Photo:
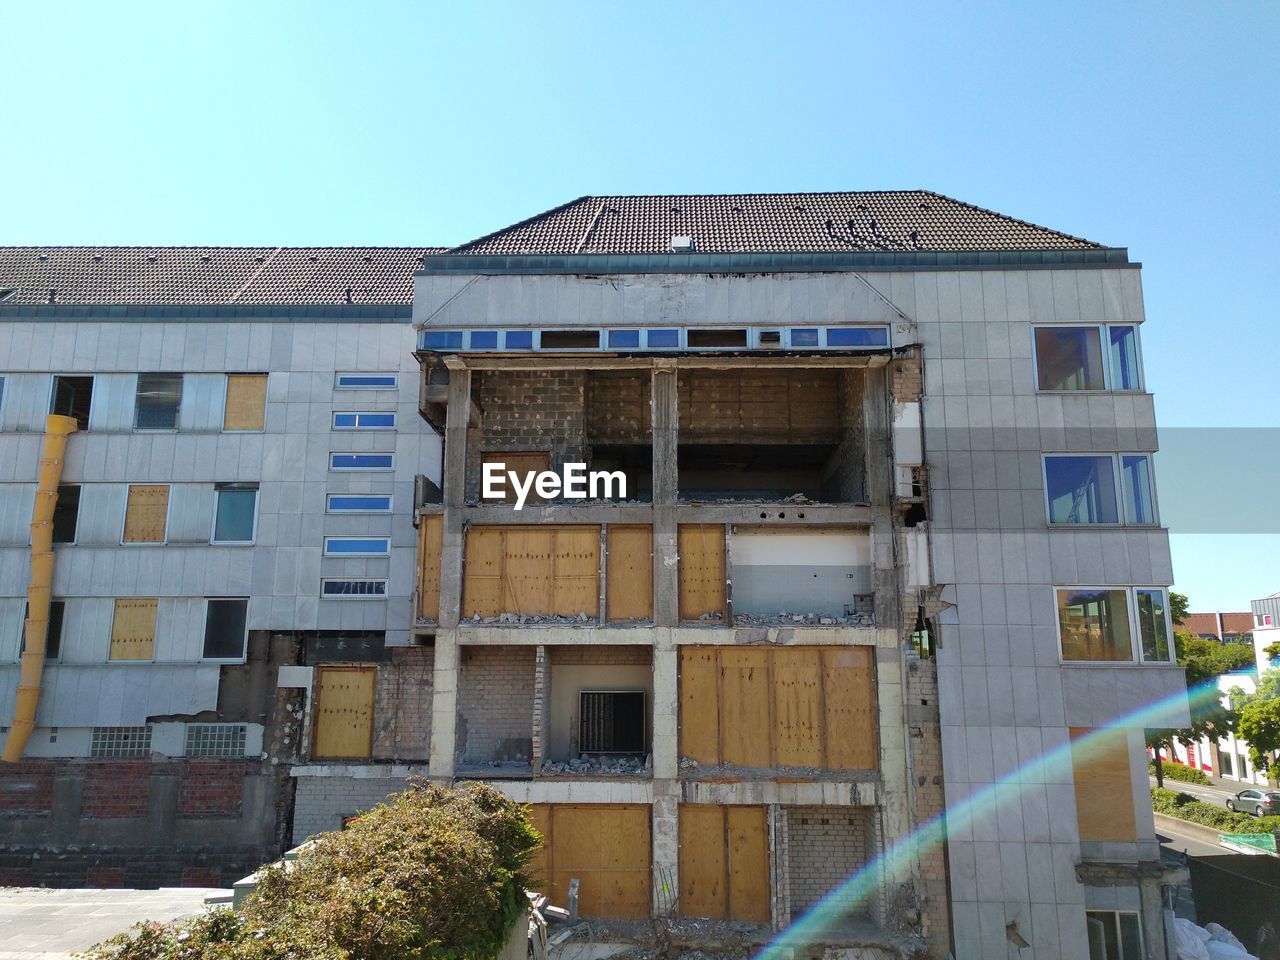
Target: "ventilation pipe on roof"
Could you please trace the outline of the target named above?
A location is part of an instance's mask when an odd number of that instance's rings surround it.
[[[13,720],[0,757],[4,762],[16,762],[21,759],[35,723],[46,650],[53,564],[52,539],[53,518],[64,460],[67,436],[77,428],[76,418],[51,414],[47,417],[43,449],[39,464],[38,482],[31,526],[31,573],[28,592],[28,612],[24,627],[25,646],[23,650]]]

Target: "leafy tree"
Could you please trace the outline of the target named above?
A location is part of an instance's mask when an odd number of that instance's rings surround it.
[[[1254,693],[1246,694],[1240,689],[1233,689],[1231,696],[1238,715],[1235,731],[1238,737],[1248,741],[1250,749],[1250,758],[1256,769],[1267,771],[1273,771],[1277,765],[1276,755],[1280,750],[1280,669],[1273,668],[1262,673]]]
[[[1179,626],[1183,625],[1188,614],[1189,610],[1189,599],[1185,594],[1169,591],[1168,595],[1170,608],[1171,618],[1175,626]]]

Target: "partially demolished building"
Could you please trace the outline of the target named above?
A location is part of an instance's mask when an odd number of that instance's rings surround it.
[[[0,768],[0,806],[13,833],[1,870],[17,881],[59,879],[43,866],[57,858],[71,882],[93,882],[150,856],[222,871],[341,823],[419,775],[444,783],[484,778],[529,805],[546,841],[538,870],[554,903],[575,891],[585,918],[712,918],[767,932],[817,917],[824,938],[890,954],[916,941],[933,956],[994,957],[1023,940],[1027,957],[1088,957],[1091,943],[1126,942],[1160,957],[1162,876],[1146,789],[1141,728],[1187,714],[1168,621],[1169,552],[1153,499],[1154,417],[1140,367],[1141,282],[1126,253],[923,191],[730,196],[585,197],[452,250],[11,250],[0,253],[0,383],[0,644],[0,708],[14,715],[24,608],[35,580],[29,535],[46,412],[77,417],[60,482],[48,638],[38,716],[19,763]],[[577,498],[533,477],[570,470],[623,475],[626,495]],[[530,491],[523,501],[484,482],[497,471]],[[173,831],[163,851],[138,836],[160,823]],[[1133,709],[1160,703],[1160,722]]]

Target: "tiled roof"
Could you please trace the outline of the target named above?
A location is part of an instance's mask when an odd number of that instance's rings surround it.
[[[1218,630],[1217,613],[1188,613],[1181,626],[1187,631],[1195,635],[1208,635],[1219,636]],[[1224,633],[1242,634],[1251,632],[1254,628],[1253,615],[1248,612],[1223,612],[1222,616]]]
[[[444,248],[328,247],[0,247],[0,302],[27,304],[330,304],[411,304],[414,272],[423,254],[444,252]],[[17,290],[6,299],[4,291]]]
[[[822,193],[638,196],[585,196],[452,249],[450,253],[510,255],[519,254],[559,255],[581,253],[620,254],[670,253],[672,236],[691,236],[695,252],[714,253],[869,251],[981,251],[1103,249],[1099,244],[1023,221],[928,191],[914,190]]]

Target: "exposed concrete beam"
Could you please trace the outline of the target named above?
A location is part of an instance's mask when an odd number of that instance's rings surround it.
[[[885,366],[891,358],[888,353],[865,353],[822,356],[809,354],[789,355],[760,353],[747,356],[709,355],[684,355],[668,357],[624,356],[592,354],[582,355],[565,355],[548,353],[514,356],[483,354],[461,355],[447,355],[445,360],[450,369],[465,368],[476,370],[523,370],[641,369],[670,363],[680,369],[703,368],[715,369],[804,368],[875,368]]]
[[[677,370],[675,360],[665,359],[653,361],[651,394],[652,472],[653,506],[653,598],[655,623],[660,626],[674,626],[679,618],[677,518],[677,464],[679,425],[678,408]]]
[[[830,525],[869,526],[874,523],[879,511],[865,504],[833,504],[774,502],[727,503],[677,503],[674,508],[677,523],[732,523],[744,525],[799,527]],[[460,508],[464,519],[468,523],[499,524],[650,524],[655,510],[652,504],[627,502],[607,504],[597,502],[585,505],[559,504],[529,504],[517,512],[512,504],[498,503]],[[419,510],[420,516],[444,513],[443,506],[431,504]]]

